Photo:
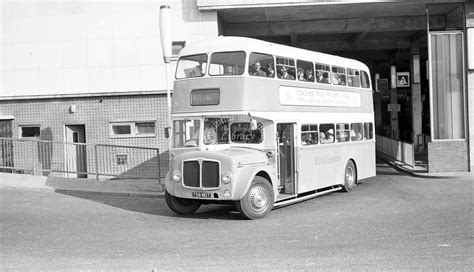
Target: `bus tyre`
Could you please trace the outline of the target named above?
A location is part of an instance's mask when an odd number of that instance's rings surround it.
[[[342,188],[342,189],[344,192],[348,192],[352,190],[357,184],[357,174],[355,166],[352,160],[349,160],[346,165],[344,173],[344,184]]]
[[[192,214],[199,208],[201,204],[197,201],[192,199],[185,199],[176,197],[172,195],[165,190],[165,197],[168,207],[176,213],[182,215]]]
[[[249,189],[245,195],[241,200],[236,203],[237,209],[244,218],[251,219],[257,219],[262,218],[266,215],[272,210],[274,201],[273,189],[269,181],[262,177],[256,176],[253,180],[251,185]]]

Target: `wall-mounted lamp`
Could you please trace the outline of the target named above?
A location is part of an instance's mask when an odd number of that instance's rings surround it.
[[[390,66],[391,84],[391,89],[396,89],[397,85],[396,87],[396,66],[392,65],[393,66]]]
[[[378,82],[380,78],[380,74],[379,73],[375,73],[375,91],[378,92],[379,92],[379,89]]]
[[[416,54],[415,53],[412,57],[413,65],[412,69],[413,77],[413,83],[420,83],[420,55]]]
[[[76,113],[77,109],[77,108],[76,104],[72,104],[71,106],[70,104],[69,111],[71,113]]]

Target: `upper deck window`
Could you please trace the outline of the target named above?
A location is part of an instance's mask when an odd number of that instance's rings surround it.
[[[245,56],[246,58],[245,52],[221,52],[217,53],[212,53],[211,58],[209,72],[210,76],[231,75],[242,75],[244,71],[245,63]]]
[[[186,56],[180,58],[177,63],[176,76],[177,79],[200,77],[204,76],[207,68],[207,62],[208,58],[207,54],[200,54],[196,55]]]
[[[356,87],[360,87],[360,79],[359,70],[347,68],[347,85],[349,86]]]
[[[361,72],[361,84],[363,88],[370,88],[370,82],[369,77],[367,73],[368,72],[362,71]]]
[[[277,70],[277,74],[278,78],[290,80],[294,80],[295,78],[295,63],[294,59],[279,57],[276,58],[277,67],[276,65]]]
[[[313,63],[306,61],[297,60],[297,79],[301,81],[314,82],[314,72]]]
[[[345,86],[346,84],[346,79],[345,68],[336,66],[332,66],[332,84],[337,85],[341,85]]]
[[[330,82],[330,67],[329,65],[316,63],[315,65],[316,75],[316,80],[318,83],[322,83],[329,84]]]
[[[275,77],[274,62],[273,56],[266,54],[256,53],[252,53],[250,54],[249,63],[249,70],[248,70],[250,75],[255,76],[274,78]]]

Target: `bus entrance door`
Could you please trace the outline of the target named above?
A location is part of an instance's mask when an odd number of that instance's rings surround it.
[[[279,166],[280,188],[282,188],[281,192],[284,194],[295,194],[295,175],[294,134],[294,124],[290,123],[285,123],[281,124],[277,124],[278,139],[279,151]]]

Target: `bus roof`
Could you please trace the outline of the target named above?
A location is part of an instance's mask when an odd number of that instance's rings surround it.
[[[215,38],[206,40],[184,47],[179,54],[180,56],[193,55],[201,53],[226,52],[233,51],[240,51],[264,53],[310,61],[316,62],[320,61],[324,63],[344,63],[345,65],[355,69],[359,69],[369,71],[368,67],[363,63],[356,60],[328,54],[298,48],[245,37],[221,36]]]

